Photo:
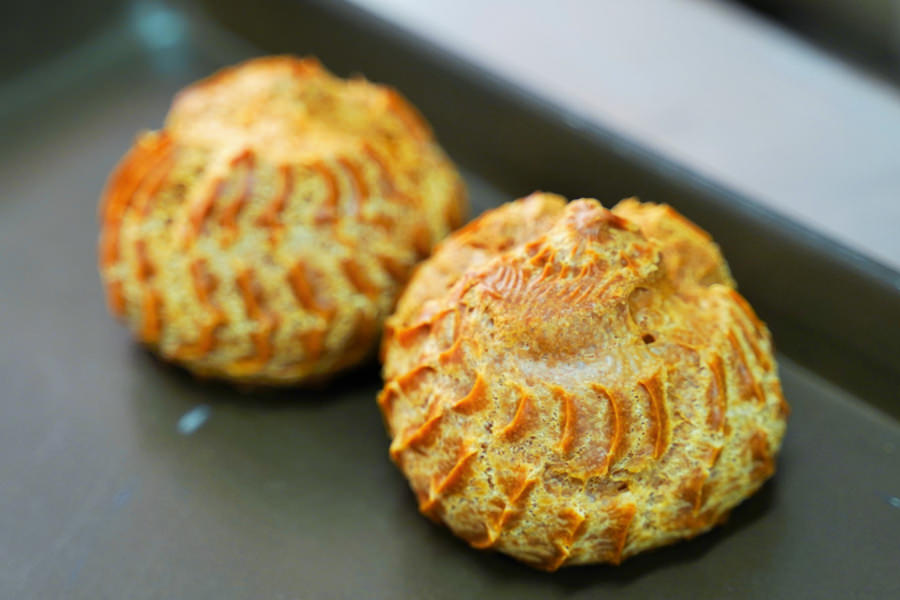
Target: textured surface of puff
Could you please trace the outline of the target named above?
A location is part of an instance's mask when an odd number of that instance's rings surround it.
[[[162,131],[141,134],[111,176],[101,202],[100,269],[111,311],[126,321],[140,340],[196,373],[252,383],[287,384],[318,379],[359,361],[373,349],[383,324],[413,266],[465,216],[465,196],[459,175],[435,142],[425,121],[394,90],[359,79],[345,81],[330,74],[313,59],[273,57],[256,59],[222,71],[183,90],[175,99]]]
[[[551,194],[535,194],[486,213],[444,241],[416,272],[388,323],[382,349],[386,384],[378,400],[392,439],[390,455],[408,478],[424,514],[446,525],[476,548],[494,548],[542,569],[596,562],[615,563],[644,550],[698,534],[714,526],[773,473],[789,409],[782,396],[768,331],[735,289],[724,259],[708,235],[669,207],[624,200],[610,212],[593,199],[570,202]]]

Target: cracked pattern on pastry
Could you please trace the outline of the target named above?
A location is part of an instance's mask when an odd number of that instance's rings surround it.
[[[177,94],[162,131],[142,133],[111,176],[101,202],[100,269],[111,311],[126,321],[136,336],[163,356],[199,374],[252,383],[289,384],[318,379],[359,361],[372,351],[384,321],[415,264],[429,253],[434,244],[462,222],[466,199],[459,175],[435,142],[425,121],[395,90],[359,79],[345,80],[333,76],[312,59],[269,56],[223,70]]]
[[[721,521],[772,474],[789,412],[780,388],[769,332],[737,291],[718,249],[707,234],[669,208],[628,199],[609,212],[593,199],[567,203],[560,196],[538,193],[488,212],[445,240],[418,269],[388,322],[382,348],[386,384],[378,399],[391,437],[390,455],[409,480],[422,512],[478,548],[493,548],[542,569],[596,562],[616,563],[639,552],[701,533]]]

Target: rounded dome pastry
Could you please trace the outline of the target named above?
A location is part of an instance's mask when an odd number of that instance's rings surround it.
[[[111,311],[128,324],[138,338],[166,358],[200,374],[249,383],[290,384],[320,379],[362,360],[374,349],[384,321],[415,264],[429,254],[433,245],[463,221],[466,203],[461,177],[436,143],[424,119],[395,90],[360,79],[344,80],[331,75],[315,61],[284,56],[255,59],[219,72],[178,93],[161,131],[142,133],[110,177],[101,201],[100,269]]]
[[[593,199],[567,202],[557,195],[538,193],[488,212],[445,240],[418,269],[388,322],[382,348],[386,384],[378,400],[391,436],[390,455],[409,480],[422,512],[478,548],[493,548],[542,569],[553,570],[565,565],[620,561],[639,552],[707,531],[772,475],[789,411],[781,392],[769,332],[737,291],[718,248],[704,231],[668,207],[625,200],[609,212]]]

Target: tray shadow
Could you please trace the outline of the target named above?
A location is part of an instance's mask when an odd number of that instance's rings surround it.
[[[381,387],[380,367],[374,356],[355,367],[339,372],[329,379],[298,386],[272,386],[248,384],[235,384],[219,379],[197,375],[178,365],[166,361],[150,350],[134,344],[131,348],[133,363],[146,376],[152,377],[156,383],[164,382],[165,387],[179,391],[178,396],[191,397],[191,402],[223,405],[233,404],[265,410],[289,409],[294,410],[311,409],[356,395],[361,391]]]

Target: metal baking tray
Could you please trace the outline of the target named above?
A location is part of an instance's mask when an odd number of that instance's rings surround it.
[[[0,90],[0,447],[0,598],[583,598],[710,598],[900,597],[900,281],[897,273],[869,261],[597,126],[535,98],[345,3],[268,0],[253,2],[209,1],[204,7],[135,3],[89,41]],[[475,212],[539,188],[611,203],[629,194],[672,204],[715,235],[743,291],[774,332],[786,398],[794,408],[777,475],[761,491],[736,509],[728,523],[706,535],[630,559],[621,566],[572,567],[553,574],[538,572],[501,555],[476,551],[419,515],[405,480],[387,458],[388,441],[374,399],[381,382],[375,363],[341,375],[329,386],[303,391],[243,391],[193,378],[142,351],[106,313],[95,261],[97,197],[106,175],[141,127],[158,127],[175,90],[218,67],[264,51],[314,54],[339,74],[361,73],[399,88],[419,106],[467,177]]]

